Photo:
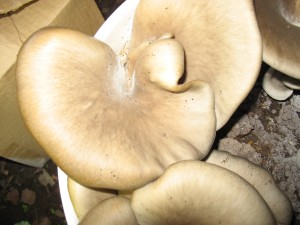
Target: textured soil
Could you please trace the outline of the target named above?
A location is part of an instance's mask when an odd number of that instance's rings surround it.
[[[292,203],[295,214],[294,224],[300,225],[300,171],[295,162],[295,156],[300,146],[300,97],[299,92],[295,92],[294,95],[285,101],[276,101],[266,95],[262,89],[260,79],[258,79],[257,83],[247,98],[240,106],[227,125],[218,132],[214,147],[247,158],[253,162],[265,168],[272,173],[282,191],[288,196]],[[2,158],[0,158],[0,225],[47,225],[51,224],[56,225],[62,225],[66,224],[60,197],[57,176],[57,170],[55,165],[51,160],[42,168],[34,168],[18,164]],[[96,0],[97,4],[106,18],[125,0]],[[263,64],[262,71],[266,70],[267,66]]]
[[[299,92],[295,92],[290,98],[284,101],[277,101],[272,99],[263,91],[261,83],[261,76],[260,76],[251,92],[232,117],[230,121],[217,134],[214,147],[248,159],[254,163],[263,167],[272,174],[280,188],[291,201],[295,214],[293,224],[300,224],[300,169],[296,163],[296,156],[297,152],[300,148],[300,97]],[[267,65],[263,64],[261,74],[263,74],[268,67]]]

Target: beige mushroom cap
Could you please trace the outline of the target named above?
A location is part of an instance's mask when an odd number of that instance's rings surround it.
[[[132,208],[136,216],[139,225],[180,225],[185,224],[194,225],[211,225],[224,224],[237,225],[258,224],[262,225],[271,224],[276,224],[272,214],[267,204],[256,190],[245,180],[231,171],[212,164],[200,161],[182,161],[172,165],[166,169],[163,175],[156,180],[139,189],[135,190],[132,197]]]
[[[131,190],[157,178],[167,166],[177,161],[189,159],[201,159],[205,157],[210,149],[215,136],[216,124],[213,90],[206,83],[202,82],[181,93],[173,93],[163,89],[151,82],[148,78],[137,73],[132,76],[127,77],[125,72],[115,53],[106,44],[84,34],[66,29],[48,28],[37,32],[24,44],[19,54],[17,68],[18,98],[22,114],[27,125],[35,137],[53,160],[65,173],[83,185],[93,187],[123,190]]]
[[[176,40],[180,42],[185,51],[186,57],[186,64],[185,73],[180,82],[184,83],[194,80],[201,80],[209,84],[214,91],[216,98],[217,129],[219,129],[224,125],[251,90],[257,78],[261,63],[261,41],[254,11],[253,2],[250,0],[235,1],[237,0],[223,1],[190,0],[186,1],[163,0],[141,0],[136,10],[134,19],[131,45],[131,49],[135,49],[143,42],[152,38],[153,36],[158,37],[165,33],[170,33],[174,35]]]
[[[297,151],[296,159],[296,163],[299,169],[300,167],[300,150]]]
[[[282,74],[281,79],[282,83],[287,87],[294,90],[300,90],[300,79],[296,79],[292,77],[288,76],[287,76],[284,74]]]
[[[282,73],[278,71],[271,67],[270,67],[263,76],[262,85],[263,88],[266,93],[271,97],[276,100],[285,100],[290,97],[293,93],[293,89],[290,88],[283,84],[282,79],[281,79],[283,75]]]
[[[271,174],[263,168],[245,159],[220,150],[213,150],[205,161],[212,164],[220,166],[233,172],[245,179],[248,182],[258,191],[270,208],[273,214],[278,225],[289,225],[293,217],[293,211],[291,203],[281,190],[280,190]]]
[[[278,70],[287,75],[300,80],[300,29],[299,24],[297,25],[290,20],[288,14],[293,13],[294,17],[300,19],[299,10],[300,6],[299,1],[295,0],[254,0],[255,8],[258,22],[262,36],[263,44],[263,60],[272,67],[277,70]]]
[[[105,200],[94,207],[94,208],[89,211],[80,223],[80,225],[139,225],[136,220],[135,216],[131,208],[130,201],[130,200],[124,197],[119,196],[115,196]]]
[[[74,180],[72,178],[68,177],[68,190],[71,201],[75,212],[80,222],[84,216],[95,206],[106,199],[110,198],[117,195],[117,191],[113,190],[105,189],[97,189],[86,187],[80,184]]]

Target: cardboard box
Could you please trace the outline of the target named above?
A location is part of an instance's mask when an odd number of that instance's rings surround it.
[[[42,167],[48,159],[42,148],[32,136],[26,127],[23,121],[18,107],[16,93],[15,68],[17,54],[21,46],[24,42],[32,33],[45,26],[55,26],[66,27],[86,33],[93,36],[102,24],[104,20],[94,0],[40,0],[36,1],[28,0],[0,0],[0,81],[0,156],[28,165],[38,167]]]

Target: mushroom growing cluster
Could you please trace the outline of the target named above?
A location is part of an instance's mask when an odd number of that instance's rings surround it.
[[[244,159],[219,150],[213,150],[208,157],[204,161],[188,160],[178,162],[169,166],[159,178],[141,188],[134,190],[129,197],[119,196],[110,197],[101,201],[93,207],[90,207],[88,211],[82,219],[80,224],[119,224],[120,217],[124,224],[155,225],[165,224],[170,225],[195,224],[213,225],[218,224],[268,224],[289,225],[292,217],[292,210],[290,202],[277,186],[272,176],[264,169]],[[85,196],[80,204],[85,204],[90,198],[86,194],[82,195],[82,192],[77,192],[76,196]],[[103,196],[103,192],[98,192],[98,196]],[[75,207],[80,203],[74,202]],[[90,195],[94,195],[92,191]],[[74,192],[71,197],[76,194]],[[116,209],[118,214],[115,213]]]
[[[268,95],[277,100],[284,100],[291,96],[294,90],[300,90],[300,26],[300,0],[256,0],[254,1],[257,18],[261,33],[263,42],[263,59],[270,67],[264,76],[263,81],[263,87]]]
[[[32,133],[53,160],[69,177],[69,190],[75,209],[83,224],[91,224],[97,220],[99,224],[120,224],[120,220],[130,224],[177,224],[218,224],[223,221],[227,224],[254,224],[254,220],[261,224],[288,224],[290,209],[289,202],[282,196],[279,201],[254,185],[255,181],[248,181],[243,174],[203,160],[209,155],[217,131],[226,123],[254,85],[261,65],[261,42],[252,0],[207,1],[203,0],[176,1],[172,0],[140,0],[135,11],[130,38],[119,53],[113,50],[114,38],[104,42],[76,31],[60,28],[45,28],[32,35],[23,46],[18,56],[17,75],[19,105],[25,122]],[[274,185],[270,185],[275,196],[283,195]],[[222,185],[233,188],[234,197],[231,190],[218,190]],[[198,210],[203,210],[208,217],[199,216]],[[280,201],[284,202],[284,208],[277,208]],[[169,216],[165,211],[174,212]],[[199,190],[199,185],[203,185],[203,189]],[[235,220],[243,216],[243,220]],[[192,196],[193,191],[198,197]],[[251,213],[245,217],[245,212]]]

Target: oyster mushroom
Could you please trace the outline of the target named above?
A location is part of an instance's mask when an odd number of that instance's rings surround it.
[[[285,100],[293,93],[293,89],[299,89],[300,69],[299,63],[300,57],[300,26],[300,0],[255,0],[254,3],[259,27],[261,32],[263,43],[263,59],[273,70],[267,72],[263,79],[265,85],[263,86],[268,95],[277,100]],[[287,82],[286,76],[290,77]]]
[[[296,163],[299,169],[300,167],[300,150],[297,151],[296,159]]]
[[[265,92],[271,97],[276,100],[282,101],[280,100],[285,100],[290,97],[293,93],[293,89],[290,88],[283,83],[282,79],[285,75],[271,67],[266,71],[266,72],[263,77],[262,84],[262,86]]]
[[[207,225],[228,224],[249,224],[272,225],[276,224],[271,211],[265,201],[252,185],[239,176],[232,172],[219,166],[201,161],[190,161],[188,160],[175,163],[167,168],[165,172],[156,180],[133,192],[131,206],[135,215],[139,225],[180,225],[184,224],[197,225],[203,224]]]
[[[248,94],[252,88],[257,78],[261,64],[261,40],[254,10],[253,2],[251,0],[233,1],[208,1],[198,0],[176,1],[176,5],[173,0],[141,0],[135,12],[133,23],[132,37],[129,44],[129,49],[139,51],[141,45],[155,37],[159,37],[165,33],[170,33],[174,35],[175,40],[181,44],[185,52],[185,60],[186,64],[183,76],[175,83],[184,84],[196,80],[200,80],[209,84],[212,88],[214,92],[216,101],[215,102],[217,121],[217,129],[219,129],[226,123],[233,113]],[[129,70],[136,62],[135,58],[138,53],[135,53],[133,57],[128,53],[128,66]]]
[[[164,89],[158,84],[151,81],[148,75],[138,71],[143,71],[143,63],[137,63],[134,74],[127,73],[122,56],[116,55],[107,44],[79,32],[65,29],[53,28],[46,28],[35,33],[23,46],[18,56],[17,72],[18,94],[19,105],[26,124],[38,141],[57,165],[68,175],[84,186],[122,190],[131,190],[141,186],[158,177],[166,167],[175,162],[188,159],[201,159],[205,157],[210,149],[215,136],[216,126],[214,95],[209,85],[204,82],[198,81],[182,92],[174,93]]]
[[[276,225],[288,225],[291,223],[293,216],[293,211],[291,203],[281,190],[280,190],[271,174],[263,168],[241,157],[235,156],[227,152],[219,150],[213,150],[206,159],[205,161],[224,168],[229,170],[233,172],[243,178],[249,183],[257,190],[268,205],[272,212],[276,221]]]

